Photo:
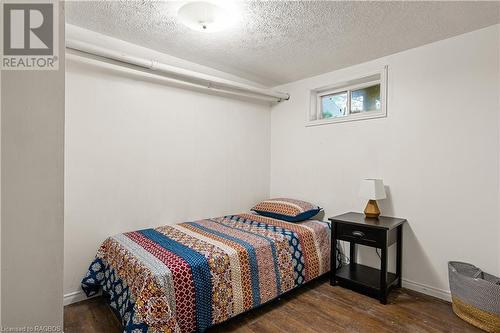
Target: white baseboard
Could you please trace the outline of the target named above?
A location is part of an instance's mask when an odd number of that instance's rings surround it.
[[[63,300],[63,304],[64,306],[68,305],[85,300],[96,296],[100,295],[100,293],[94,296],[88,297],[87,297],[83,291],[76,291],[64,295]]]
[[[450,291],[437,288],[426,285],[405,279],[402,279],[402,287],[422,293],[431,296],[450,302],[451,302],[451,296]]]

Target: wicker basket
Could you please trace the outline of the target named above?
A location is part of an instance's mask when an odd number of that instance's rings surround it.
[[[449,277],[453,310],[457,316],[475,326],[488,332],[500,333],[500,278],[493,276],[482,271],[473,265],[461,262],[452,261],[448,263]]]

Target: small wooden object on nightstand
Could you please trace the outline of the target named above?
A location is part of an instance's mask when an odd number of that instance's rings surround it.
[[[345,214],[329,218],[332,223],[331,271],[330,280],[331,285],[335,286],[338,283],[343,286],[378,298],[382,304],[387,304],[387,296],[391,288],[396,287],[401,287],[402,259],[402,228],[407,219],[396,218],[381,216],[377,219],[373,218],[366,218],[364,214],[351,212]],[[356,245],[358,244],[381,249],[381,268],[378,269],[356,263]],[[350,263],[346,266],[336,269],[335,253],[337,240],[350,242]],[[397,244],[396,259],[396,273],[387,272],[387,252],[389,247],[395,243]]]

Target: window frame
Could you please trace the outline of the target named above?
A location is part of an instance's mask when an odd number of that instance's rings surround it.
[[[386,117],[387,115],[387,65],[384,68],[369,72],[365,72],[359,75],[354,75],[346,79],[330,85],[311,90],[311,100],[310,107],[306,115],[306,126],[315,126],[319,125],[343,122]],[[380,110],[376,111],[375,110],[356,113],[351,113],[351,92],[357,90],[376,85],[380,83],[380,101],[381,105]],[[322,97],[337,94],[347,92],[346,116],[340,117],[334,117],[321,119],[322,111]],[[380,76],[376,79],[369,79],[376,75]],[[316,120],[309,119],[315,114]],[[354,81],[362,81],[358,83],[351,83]],[[363,81],[365,78],[368,81]]]

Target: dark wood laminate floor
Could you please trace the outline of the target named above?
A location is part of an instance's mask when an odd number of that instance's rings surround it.
[[[426,332],[482,332],[455,316],[449,303],[405,289],[396,290],[391,293],[388,305],[382,305],[376,300],[340,287],[331,287],[326,279],[322,278],[291,293],[274,302],[232,319],[221,325],[211,328],[208,332],[268,333],[273,332],[294,333],[321,333],[344,332],[376,333],[389,332],[409,332],[413,333]],[[118,333],[122,332],[120,324],[103,299],[99,297],[70,305],[64,308],[64,333],[94,332]]]

